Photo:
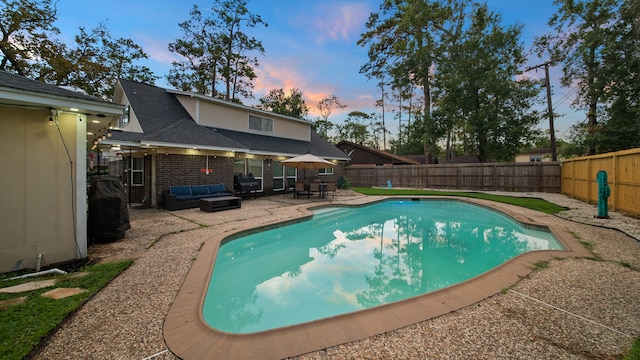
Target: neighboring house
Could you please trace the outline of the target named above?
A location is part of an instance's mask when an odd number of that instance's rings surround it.
[[[385,151],[378,150],[359,144],[348,141],[341,141],[336,146],[344,152],[344,153],[351,158],[350,165],[405,165],[410,164],[415,165],[419,164],[417,161],[400,156],[395,155]]]
[[[534,149],[524,152],[517,154],[515,158],[515,162],[532,162],[551,161],[552,157],[550,148],[542,148],[538,149]]]
[[[0,167],[2,171],[2,185],[0,191],[0,272],[7,272],[81,259],[87,257],[87,197],[87,162],[86,141],[88,132],[122,114],[123,106],[5,72],[0,70],[0,154]]]
[[[110,124],[111,130],[104,129],[107,134],[97,146],[106,152],[111,147],[119,162],[112,161],[111,168],[122,166],[122,180],[127,185],[130,203],[140,203],[145,199],[154,206],[161,206],[162,192],[174,185],[185,185],[223,183],[227,189],[233,190],[233,175],[252,173],[260,185],[260,192],[269,194],[285,190],[286,183],[305,178],[334,179],[342,174],[342,167],[301,171],[281,165],[282,160],[309,152],[317,156],[339,163],[349,160],[347,156],[312,130],[311,122],[197,94],[164,88],[121,79],[116,86],[114,101],[126,106],[123,116],[115,123]]]

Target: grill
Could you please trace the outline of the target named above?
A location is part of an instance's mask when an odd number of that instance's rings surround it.
[[[254,198],[258,197],[256,192],[261,188],[258,183],[255,179],[251,173],[247,175],[237,174],[239,175],[234,175],[234,189],[238,194],[243,195],[249,195],[253,192]]]

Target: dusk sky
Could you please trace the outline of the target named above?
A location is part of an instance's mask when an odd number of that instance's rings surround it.
[[[349,111],[375,112],[374,102],[380,95],[375,83],[359,73],[360,67],[368,61],[367,49],[356,45],[370,13],[377,11],[382,0],[343,1],[297,0],[249,0],[248,7],[250,12],[260,15],[269,26],[242,30],[264,43],[265,55],[258,55],[260,64],[255,82],[254,99],[243,101],[247,105],[253,105],[272,88],[297,88],[303,91],[313,119],[318,115],[316,105],[322,99],[334,93],[348,107],[342,111],[333,113],[329,120],[340,124]],[[173,0],[131,1],[59,0],[57,26],[61,30],[60,39],[70,43],[81,26],[90,29],[104,21],[114,38],[121,37],[130,38],[144,49],[150,58],[145,64],[160,78],[155,85],[170,88],[165,78],[178,56],[168,51],[168,44],[183,36],[178,24],[188,19],[193,5],[197,4],[203,12],[211,7],[212,1],[177,1]],[[556,11],[552,0],[521,1],[507,0],[488,0],[489,7],[502,14],[504,24],[524,23],[522,40],[529,51],[534,38],[550,31],[547,25],[548,17]],[[569,108],[570,100],[561,101],[571,89],[559,87],[558,80],[560,76],[559,69],[552,67],[551,78],[555,111],[563,115],[555,121],[557,136],[563,138],[568,127],[583,119],[584,115],[576,113]],[[394,137],[397,130],[397,120],[392,120],[392,114],[387,113],[386,122]],[[529,65],[540,64],[547,60],[531,55]],[[544,70],[528,72],[532,78],[544,78]],[[544,120],[538,127],[548,129],[548,121]]]

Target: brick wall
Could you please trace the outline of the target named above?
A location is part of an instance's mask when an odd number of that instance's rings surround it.
[[[233,191],[233,159],[231,158],[209,156],[208,163],[208,169],[212,171],[207,175],[204,171],[207,167],[207,157],[198,155],[162,154],[158,154],[156,164],[156,180],[157,198],[162,199],[162,190],[168,190],[170,186],[181,185],[191,185],[223,183],[228,191]]]

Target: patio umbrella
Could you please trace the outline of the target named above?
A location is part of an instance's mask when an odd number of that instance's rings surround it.
[[[303,155],[295,157],[281,161],[284,166],[297,168],[300,169],[319,169],[331,167],[335,167],[335,164],[331,162],[321,158],[309,153]]]

